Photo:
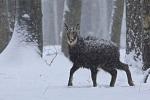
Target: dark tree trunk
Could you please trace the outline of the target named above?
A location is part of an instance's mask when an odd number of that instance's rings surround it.
[[[15,21],[16,11],[16,0],[6,0],[7,10],[8,17],[9,27],[11,33],[11,37],[14,30]]]
[[[42,24],[42,13],[41,4],[41,0],[31,0],[33,4],[31,9],[33,10],[32,13],[31,17],[32,17],[34,24],[35,30],[36,35],[37,33],[37,39],[38,47],[42,55],[43,49],[43,39]]]
[[[150,68],[150,0],[142,0],[142,6],[143,10],[142,8],[143,12],[142,10],[143,24],[143,28],[144,32],[143,37],[143,46],[142,44],[143,48],[143,54],[142,52],[143,56],[143,64],[145,65],[142,65],[146,68]]]
[[[10,33],[8,21],[7,8],[6,2],[7,3],[5,0],[0,0],[0,53],[4,50],[8,43],[10,39],[9,40]]]
[[[17,0],[17,17],[16,19],[17,23],[15,27],[17,28],[18,26],[18,29],[16,29],[19,35],[19,32],[22,38],[23,36],[23,40],[22,41],[26,42],[29,46],[30,44],[38,47],[40,51],[41,56],[42,54],[43,45],[42,40],[43,40],[42,37],[42,21],[41,4],[41,0]]]
[[[126,52],[128,56],[129,54],[129,57],[133,57],[129,59],[133,59],[135,62],[139,61],[137,62],[141,62],[142,58],[141,59],[142,51],[142,32],[143,34],[142,25],[141,9],[141,0],[126,0],[126,25],[127,29],[126,34],[126,47],[127,45]],[[128,63],[130,63],[129,60]],[[132,62],[131,65],[133,64]],[[138,64],[137,66],[139,67]]]

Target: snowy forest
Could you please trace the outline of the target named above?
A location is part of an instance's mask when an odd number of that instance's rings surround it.
[[[149,76],[150,72],[150,0],[0,0],[0,91],[0,100],[111,100],[109,99],[116,100],[149,100],[150,96],[150,80]]]

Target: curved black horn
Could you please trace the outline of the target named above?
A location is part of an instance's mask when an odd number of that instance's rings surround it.
[[[68,27],[66,23],[64,23],[64,27],[67,32],[69,28]]]

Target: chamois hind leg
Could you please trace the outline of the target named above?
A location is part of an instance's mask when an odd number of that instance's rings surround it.
[[[117,66],[118,69],[123,70],[125,71],[127,76],[128,82],[128,83],[130,86],[134,86],[134,84],[132,78],[131,73],[129,69],[128,65],[121,62],[120,62],[119,66]]]
[[[80,68],[74,64],[73,65],[73,66],[70,70],[70,74],[68,84],[68,86],[72,86],[73,84],[72,85],[73,76],[74,72],[78,70]]]
[[[150,73],[150,69],[148,72],[144,77],[144,83],[147,83],[148,78]]]
[[[114,87],[114,85],[116,81],[117,74],[117,70],[113,68],[107,67],[105,67],[102,69],[111,74],[111,78],[110,87]]]
[[[97,68],[90,68],[91,72],[91,75],[93,83],[93,87],[96,87],[97,85],[96,78],[97,80],[97,72],[98,72]]]
[[[148,83],[147,82],[149,75],[148,73],[144,78],[144,83]]]

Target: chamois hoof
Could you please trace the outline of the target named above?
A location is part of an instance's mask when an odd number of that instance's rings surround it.
[[[93,87],[97,87],[97,84],[94,84]]]
[[[129,83],[130,86],[134,86],[134,83],[132,82]]]
[[[73,86],[73,84],[72,83],[68,83],[68,86]]]

